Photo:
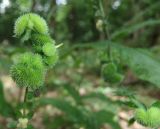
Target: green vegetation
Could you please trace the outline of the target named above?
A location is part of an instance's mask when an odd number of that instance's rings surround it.
[[[160,2],[155,0],[142,0],[140,1],[118,0],[50,0],[46,1],[42,0],[34,0],[30,1],[22,0],[9,1],[5,0],[0,0],[0,57],[0,129],[106,129],[110,128],[117,129],[123,129],[123,123],[125,122],[129,128],[136,123],[139,123],[135,129],[139,129],[143,127],[157,129],[160,127],[160,103],[159,99],[160,87],[160,48],[159,44],[160,40],[160,34],[159,30],[160,26]],[[124,111],[128,118],[123,118],[119,115]]]

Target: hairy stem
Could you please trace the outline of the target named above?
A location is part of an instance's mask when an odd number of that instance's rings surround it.
[[[111,58],[111,40],[109,30],[109,24],[107,19],[108,19],[105,13],[102,0],[99,0],[99,6],[102,16],[104,24],[103,25],[103,31],[105,35],[105,37],[107,37],[109,42],[108,43],[107,51],[109,59],[110,62]]]
[[[27,99],[28,87],[26,87],[24,96],[23,107],[24,105],[23,110],[23,116],[26,116],[26,111],[25,106],[27,105],[25,105],[27,101]]]

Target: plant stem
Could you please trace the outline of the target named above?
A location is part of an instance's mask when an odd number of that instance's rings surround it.
[[[25,105],[27,101],[27,99],[28,87],[26,87],[24,96],[23,107],[24,105],[23,110],[23,116],[27,115],[26,114]]]
[[[105,35],[105,37],[107,37],[109,42],[108,43],[107,51],[109,59],[110,62],[111,60],[111,40],[108,27],[109,27],[109,24],[107,20],[108,19],[105,14],[105,12],[103,6],[102,0],[99,0],[99,6],[102,16],[104,24],[103,25],[103,31]]]

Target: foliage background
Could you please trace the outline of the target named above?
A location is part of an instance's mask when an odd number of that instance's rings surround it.
[[[123,63],[126,65],[125,70],[125,78],[122,84],[117,86],[111,85],[103,81],[100,73],[101,69],[101,60],[98,54],[103,51],[107,51],[107,47],[108,39],[103,32],[99,32],[96,28],[96,23],[99,18],[96,14],[98,10],[94,9],[97,5],[94,0],[9,0],[0,0],[0,76],[3,83],[0,87],[0,113],[2,117],[0,120],[0,128],[6,129],[8,121],[16,121],[18,116],[15,111],[20,109],[16,106],[17,100],[15,96],[23,91],[23,89],[16,89],[13,82],[7,83],[10,79],[9,74],[9,68],[16,59],[17,54],[27,51],[31,46],[24,44],[13,36],[13,29],[14,23],[17,18],[18,17],[26,12],[34,12],[39,14],[46,19],[50,29],[51,36],[56,40],[57,44],[63,43],[63,46],[59,49],[60,59],[59,63],[47,74],[45,87],[41,91],[41,97],[38,104],[40,104],[36,110],[36,114],[31,121],[32,127],[28,128],[57,129],[87,129],[130,128],[132,127],[125,127],[121,123],[122,120],[126,122],[131,118],[129,117],[123,119],[120,114],[124,111],[133,115],[132,109],[127,107],[132,107],[128,98],[130,96],[135,95],[137,99],[148,105],[160,98],[159,94],[160,80],[159,78],[160,74],[160,45],[160,1],[154,0],[103,0],[104,11],[105,11],[109,25],[107,26],[109,30],[112,43],[112,47],[113,51],[120,52],[122,57]],[[39,122],[37,119],[42,117]]]

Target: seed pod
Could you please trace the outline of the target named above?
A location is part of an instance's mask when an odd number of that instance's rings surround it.
[[[52,67],[57,63],[59,56],[58,58],[58,53],[59,52],[55,51],[54,55],[50,56],[45,56],[44,55],[43,60],[47,67]]]
[[[122,82],[123,78],[124,80],[124,75],[123,75],[119,73],[115,73],[112,77],[111,82],[114,83],[118,83]]]
[[[113,63],[112,62],[107,64],[106,64],[102,66],[102,72],[104,76],[106,75],[107,76],[111,76],[117,72],[117,66]]]
[[[26,30],[30,29],[31,30],[37,33],[44,34],[46,34],[47,36],[48,32],[48,27],[45,20],[43,18],[36,14],[32,13],[29,13],[25,14],[21,16],[16,20],[14,28],[14,33],[16,37],[19,37],[23,35],[21,34],[24,34]]]
[[[14,33],[16,37],[18,37],[22,35],[25,31],[27,27],[27,17],[24,15],[20,16],[16,21],[14,27]]]
[[[160,109],[156,107],[152,107],[147,110],[141,109],[137,109],[135,114],[135,118],[137,121],[139,123],[147,127],[156,128],[160,127]]]
[[[42,49],[43,45],[48,44],[46,43],[55,44],[55,42],[51,37],[47,35],[37,34],[33,34],[31,38],[32,40],[33,47],[36,52],[42,52]]]
[[[147,126],[148,124],[148,118],[146,110],[145,110],[141,108],[139,109],[137,109],[135,113],[135,118],[137,121],[139,123],[144,126]]]
[[[160,127],[160,109],[155,107],[150,107],[152,108],[148,109],[147,113],[149,121],[148,119],[148,126],[151,127],[155,128],[156,127]]]
[[[21,55],[18,62],[12,66],[10,72],[13,79],[18,85],[18,86],[25,87],[30,87],[32,89],[36,89],[43,85],[45,73],[45,71],[41,56],[37,54],[27,53]]]
[[[56,49],[55,45],[50,43],[45,43],[47,44],[43,45],[42,49],[43,53],[47,56],[54,56],[55,52],[56,54]]]
[[[48,34],[48,27],[46,22],[43,18],[38,15],[33,13],[30,13],[28,14],[31,19],[31,21],[32,21],[34,25],[34,30],[35,28],[36,32],[43,34]]]

